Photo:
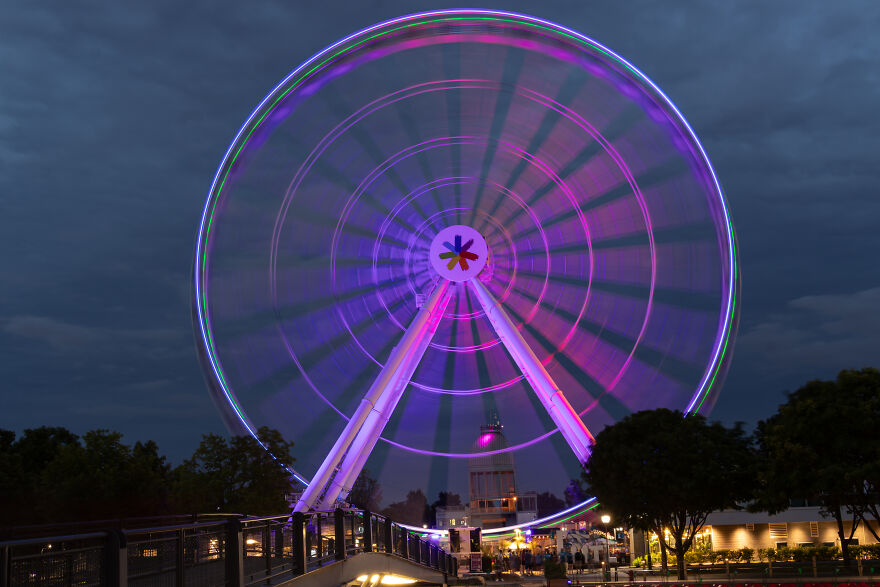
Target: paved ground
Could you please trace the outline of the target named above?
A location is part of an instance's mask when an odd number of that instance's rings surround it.
[[[634,569],[634,585],[669,583],[673,584],[706,585],[722,585],[729,583],[732,587],[746,583],[782,583],[789,584],[812,583],[834,584],[841,583],[874,583],[880,587],[880,576],[871,577],[863,576],[822,576],[816,577],[800,575],[796,576],[789,574],[770,578],[759,575],[752,576],[742,573],[728,577],[724,574],[689,574],[687,581],[678,581],[674,573],[664,577],[658,570],[649,575],[644,569]],[[508,576],[503,581],[486,580],[485,585],[503,587],[546,585],[546,581],[541,573],[530,576],[523,576],[516,578]],[[569,571],[568,577],[572,585],[587,585],[604,584],[603,578],[600,571],[594,570],[580,573]],[[616,578],[613,572],[608,587],[626,587],[630,585],[628,572],[631,568],[621,567],[618,571]],[[462,579],[458,584],[462,585],[469,584]]]

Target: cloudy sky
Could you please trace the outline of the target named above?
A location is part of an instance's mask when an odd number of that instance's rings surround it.
[[[128,440],[154,438],[175,463],[193,451],[202,433],[224,431],[206,390],[196,358],[190,316],[190,268],[199,215],[212,175],[230,139],[261,97],[301,61],[344,34],[402,13],[456,5],[445,1],[191,2],[157,0],[126,5],[108,2],[99,7],[66,2],[17,2],[6,6],[0,19],[0,420],[0,428],[15,429],[57,424],[81,433],[94,428],[120,429]],[[727,2],[510,1],[481,5],[531,13],[575,28],[616,50],[652,78],[680,108],[702,140],[725,189],[739,238],[743,277],[742,318],[731,371],[713,415],[721,420],[754,422],[771,414],[785,393],[812,378],[832,378],[840,369],[880,364],[880,113],[880,2]]]

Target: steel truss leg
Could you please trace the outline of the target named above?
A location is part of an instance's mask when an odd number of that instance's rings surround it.
[[[428,300],[418,312],[399,343],[392,351],[380,373],[304,492],[294,507],[294,512],[304,512],[322,505],[330,507],[344,489],[347,495],[394,410],[436,331],[449,302],[450,281],[442,280],[437,285]]]
[[[586,462],[590,454],[590,447],[594,439],[578,415],[524,339],[513,322],[495,298],[479,280],[475,278],[468,282],[498,336],[529,383],[564,438],[582,464]]]

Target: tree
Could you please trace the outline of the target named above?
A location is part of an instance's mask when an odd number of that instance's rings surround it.
[[[564,492],[565,506],[571,507],[581,503],[590,497],[583,487],[580,481],[576,479],[572,479]]]
[[[772,512],[788,509],[790,497],[804,497],[819,500],[822,510],[836,520],[845,565],[850,562],[848,545],[860,522],[868,514],[877,512],[878,474],[880,470],[880,450],[877,445],[877,435],[880,428],[880,372],[875,369],[863,369],[859,371],[842,371],[835,381],[811,381],[791,394],[775,415],[758,424],[757,437],[762,464],[760,492],[753,508]],[[850,524],[844,524],[845,513],[851,514]]]
[[[21,458],[14,446],[15,433],[7,430],[0,430],[0,526],[11,525],[25,522],[27,489],[28,481],[25,475]]]
[[[394,521],[417,526],[428,523],[427,509],[427,499],[422,491],[420,489],[408,491],[405,501],[392,503],[382,511],[382,515],[390,518]]]
[[[659,409],[635,413],[599,432],[583,477],[591,491],[616,523],[655,532],[663,545],[676,552],[679,580],[685,580],[685,554],[711,511],[728,508],[739,508],[738,503],[751,498],[754,478],[754,457],[750,440],[739,425],[731,429],[716,423],[709,424],[703,416],[694,413],[684,418],[682,412]],[[669,531],[672,542],[666,542],[665,530]]]
[[[558,512],[565,508],[565,502],[554,494],[548,492],[544,492],[537,495],[536,501],[538,518],[542,518]]]
[[[40,508],[47,519],[55,521],[149,516],[167,513],[168,476],[169,468],[154,442],[136,443],[133,448],[122,442],[122,434],[105,430],[94,430],[85,434],[81,443],[70,443],[59,447],[56,456],[46,466],[39,479]]]
[[[369,470],[365,469],[360,473],[347,497],[347,501],[356,507],[374,512],[379,511],[382,498],[382,492],[381,487],[377,480],[371,477]]]
[[[461,505],[461,497],[459,494],[450,492],[440,491],[438,494],[438,499],[431,504],[427,522],[434,527],[438,526],[437,519],[437,510],[439,507],[456,506]]]
[[[177,509],[195,512],[234,512],[261,515],[276,514],[289,509],[285,497],[290,488],[290,473],[284,468],[283,463],[292,463],[294,459],[290,453],[293,444],[285,441],[279,432],[262,426],[257,432],[263,446],[250,436],[236,436],[228,442],[222,437],[212,434],[204,435],[199,446],[193,455],[174,471],[173,499]]]
[[[18,465],[17,474],[19,479],[14,482],[18,490],[8,505],[8,519],[11,523],[26,524],[52,520],[45,517],[46,496],[42,494],[42,486],[41,479],[51,463],[65,447],[79,445],[79,437],[63,427],[44,427],[25,430],[22,436],[9,446],[9,458]]]
[[[168,475],[169,469],[154,442],[137,443],[132,447],[123,443],[121,434],[104,430],[91,431],[81,438],[62,427],[27,429],[17,441],[12,432],[0,431],[0,516],[0,523],[11,525],[167,514]]]

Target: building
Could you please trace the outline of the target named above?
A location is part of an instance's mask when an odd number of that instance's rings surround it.
[[[749,548],[756,549],[808,546],[840,546],[837,525],[833,518],[823,516],[819,507],[793,507],[774,515],[732,510],[713,512],[707,519],[704,530],[710,531],[713,550]],[[857,529],[850,544],[863,544],[876,542],[862,522]],[[850,526],[849,520],[843,520],[847,531]]]
[[[462,504],[458,505],[446,506],[438,506],[436,509],[436,529],[446,530],[450,528],[464,527],[468,527],[469,519],[469,506]]]
[[[465,527],[494,528],[527,522],[537,518],[537,493],[533,491],[520,493],[517,490],[514,460],[512,450],[489,455],[470,458],[468,462],[469,499],[467,505],[438,507],[436,517],[437,528],[442,529]],[[481,426],[480,434],[473,444],[473,451],[482,453],[507,449],[508,444],[503,434],[503,427],[495,414],[490,424]]]
[[[819,546],[841,546],[836,522],[833,518],[824,516],[818,506],[794,506],[780,513],[771,515],[764,512],[750,512],[742,510],[723,510],[710,513],[696,541],[710,544],[713,550],[734,550],[749,548],[755,551],[771,548]],[[634,557],[646,554],[648,542],[643,534],[637,531],[631,531],[631,542]],[[877,543],[863,522],[857,529],[850,543],[854,545]],[[651,536],[652,552],[659,554],[659,546],[655,537]],[[844,525],[848,532],[851,520],[845,517]]]

